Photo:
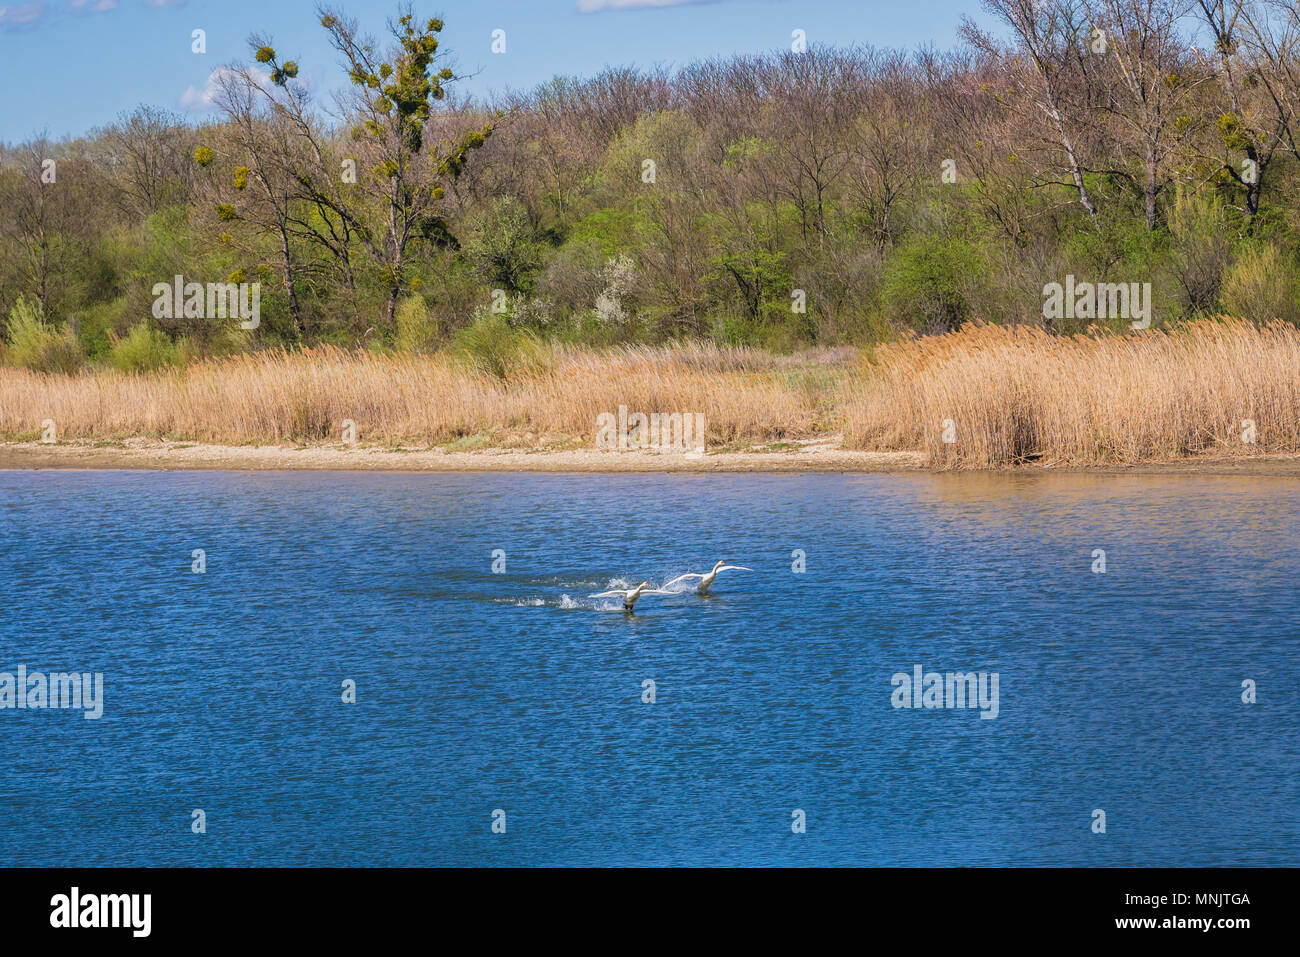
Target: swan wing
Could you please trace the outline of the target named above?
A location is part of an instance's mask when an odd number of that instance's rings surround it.
[[[619,597],[623,597],[626,596],[627,592],[626,590],[613,590],[589,595],[590,598]],[[641,594],[645,594],[644,590]]]
[[[719,572],[725,570],[741,570],[752,571],[754,569],[743,566],[724,565],[718,569]]]
[[[673,585],[688,579],[701,579],[705,576],[701,574],[695,573],[688,573],[679,576],[666,583],[662,587],[665,589]]]

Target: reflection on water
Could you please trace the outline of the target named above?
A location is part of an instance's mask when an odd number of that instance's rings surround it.
[[[0,472],[1,669],[104,672],[104,717],[92,722],[64,710],[0,710],[0,864],[954,864],[1213,865],[1298,863],[1296,717],[1300,485],[1289,479],[1090,475],[620,475],[614,476]],[[892,675],[923,671],[998,673],[999,711],[892,708]],[[722,574],[707,599],[690,593],[642,598],[633,617],[594,592],[706,570],[722,558],[756,569]],[[190,833],[193,809],[206,811],[207,834]],[[191,573],[192,550],[206,551],[206,574]],[[1257,683],[1258,703],[1241,703],[1244,679]],[[1094,809],[1106,811],[1107,834],[1091,833]],[[493,810],[506,811],[506,834],[491,833]],[[346,679],[356,681],[356,704],[339,701]],[[794,810],[806,813],[807,833],[791,833]],[[505,574],[492,574],[493,550],[504,551]]]

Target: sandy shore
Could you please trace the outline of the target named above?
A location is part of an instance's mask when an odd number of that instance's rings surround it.
[[[719,451],[697,456],[648,452],[612,452],[591,450],[500,450],[451,451],[435,448],[380,448],[332,446],[229,446],[136,439],[119,442],[0,443],[0,470],[78,469],[85,470],[344,470],[458,472],[479,471],[524,472],[900,472],[925,470],[922,452],[871,452],[843,449],[834,441],[806,442],[778,450]],[[1195,474],[1300,476],[1300,455],[1260,455],[1251,457],[1183,459],[1126,466],[1060,467],[1036,465],[1014,470],[1140,474],[1191,473]]]
[[[325,446],[226,446],[137,439],[119,443],[61,442],[54,444],[28,443],[0,443],[0,469],[133,469],[166,470],[216,469],[237,470],[354,470],[458,472],[472,471],[539,472],[643,472],[916,471],[924,465],[920,452],[867,452],[844,450],[828,443],[811,442],[778,451],[729,451],[697,455],[597,451],[593,449],[536,451],[490,449],[466,451]]]

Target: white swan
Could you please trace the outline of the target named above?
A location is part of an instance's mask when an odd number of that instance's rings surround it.
[[[631,589],[617,589],[591,595],[589,597],[594,598],[621,597],[623,601],[623,607],[625,612],[631,613],[638,598],[644,594],[670,594],[660,589],[648,589],[649,582],[644,582]]]
[[[723,570],[741,570],[752,571],[753,569],[743,566],[728,565],[726,560],[719,560],[708,574],[690,573],[679,576],[664,585],[663,589],[669,589],[672,585],[685,580],[699,578],[700,582],[696,590],[699,595],[707,594],[718,573]]]

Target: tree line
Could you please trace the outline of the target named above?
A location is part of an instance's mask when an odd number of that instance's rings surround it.
[[[216,71],[213,118],[197,127],[160,108],[144,107],[82,137],[56,143],[42,137],[0,150],[0,313],[13,360],[64,367],[108,357],[131,369],[235,350],[323,342],[416,352],[525,334],[595,344],[697,337],[783,349],[942,331],[976,318],[1073,332],[1122,320],[1043,314],[1044,288],[1072,276],[1094,283],[1150,283],[1157,325],[1223,312],[1262,321],[1300,318],[1296,241],[1297,127],[1300,121],[1300,8],[1296,0],[984,0],[995,30],[964,22],[958,49],[909,51],[819,45],[697,62],[675,70],[612,68],[590,78],[558,77],[536,89],[484,101],[461,95],[441,47],[442,21],[400,16],[380,41],[338,11],[319,15],[343,70],[344,92],[328,97],[309,88],[271,37],[251,37],[247,62]],[[203,315],[155,315],[152,288],[179,275],[196,282],[260,282],[262,314],[255,330]]]

